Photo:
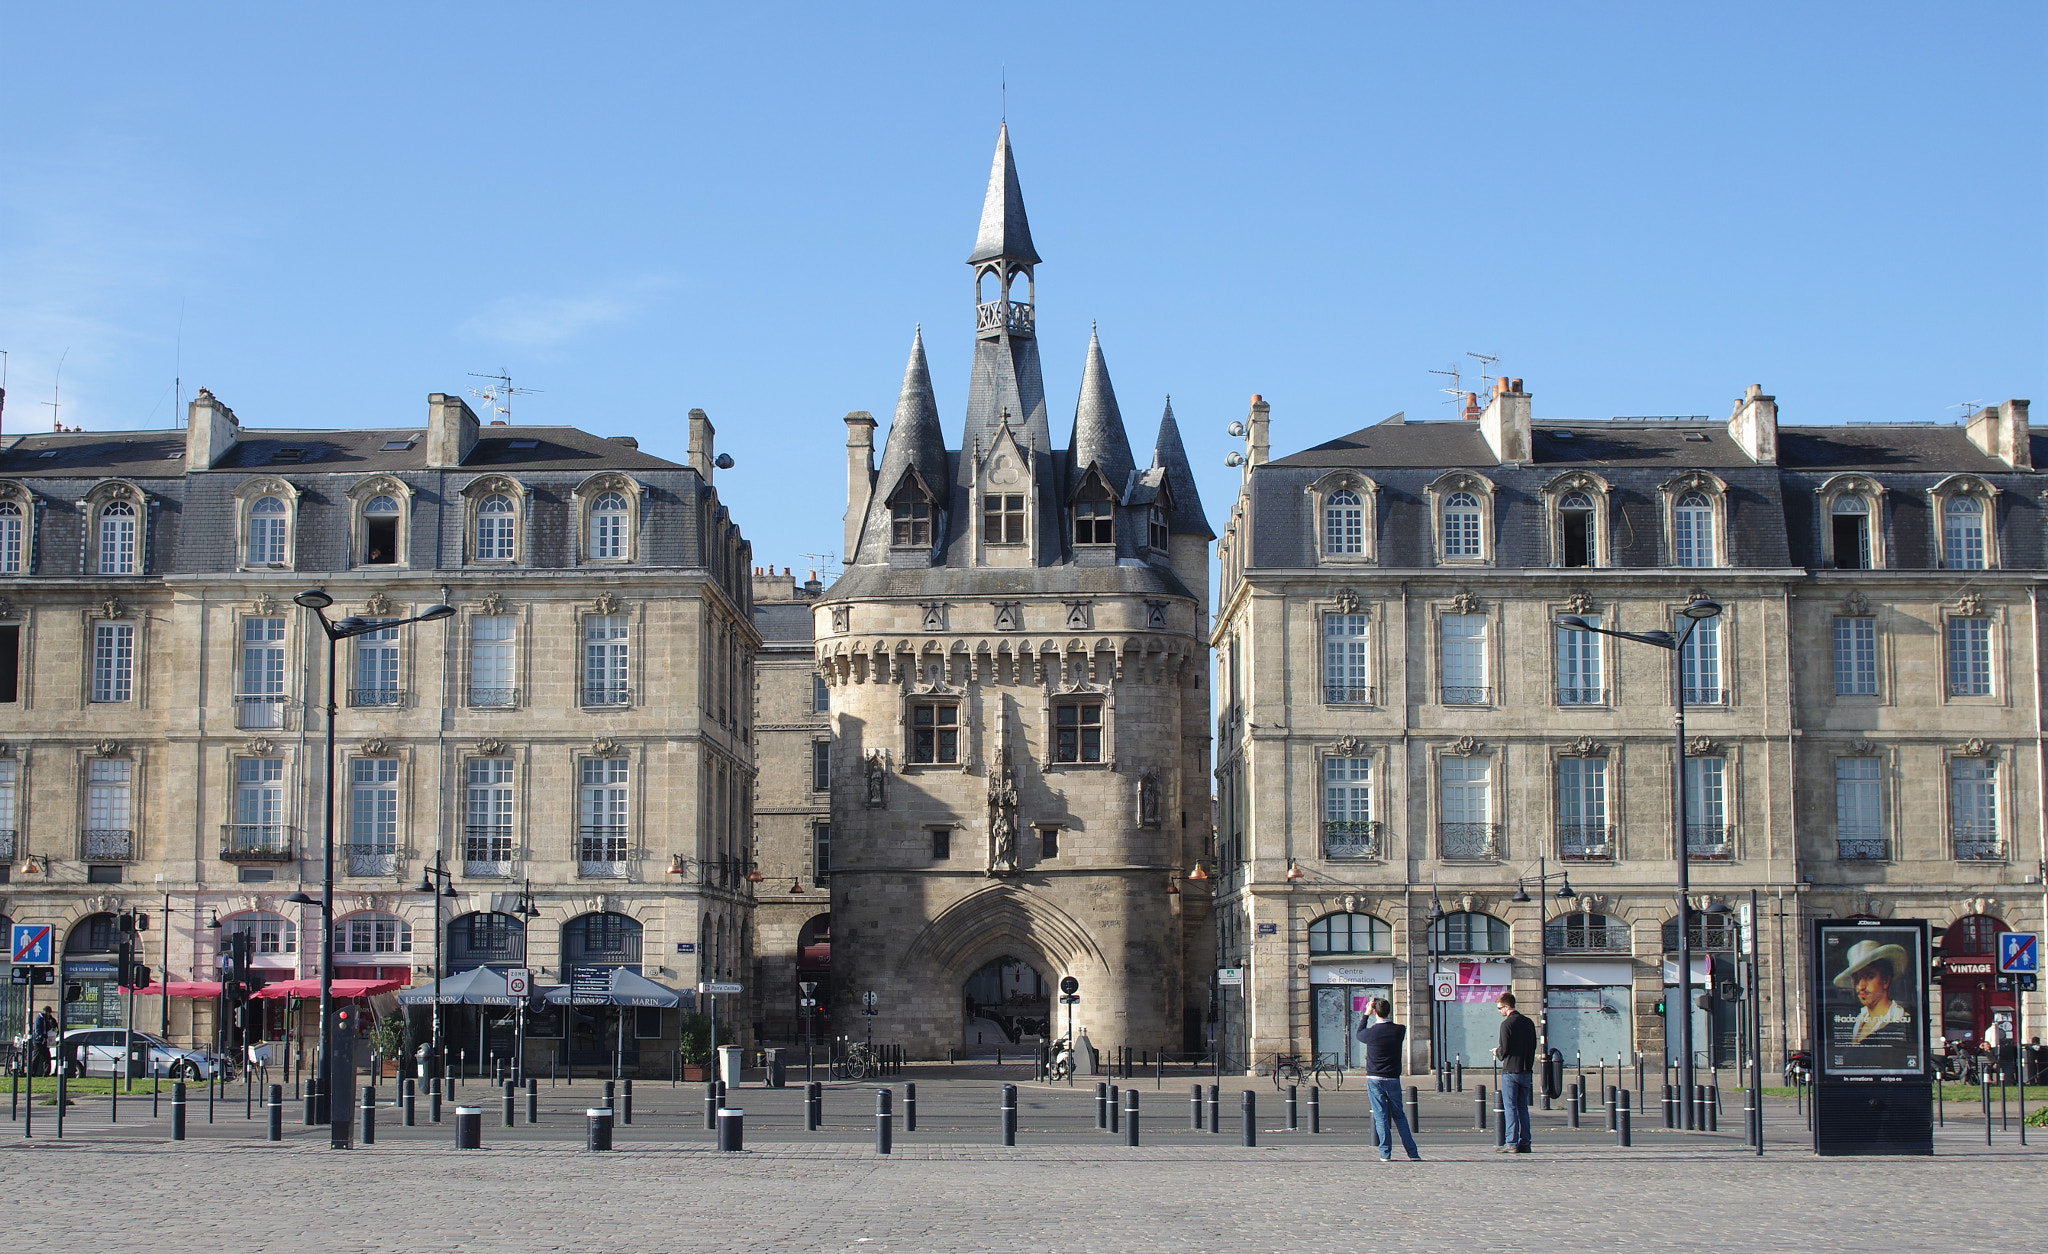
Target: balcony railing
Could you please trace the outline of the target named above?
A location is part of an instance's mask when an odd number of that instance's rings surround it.
[[[1323,824],[1323,856],[1330,860],[1369,859],[1379,857],[1379,822],[1375,820],[1326,820]]]
[[[1887,843],[1882,836],[1862,836],[1837,833],[1838,861],[1882,861],[1888,858]]]
[[[1445,705],[1488,705],[1491,701],[1491,688],[1483,686],[1445,686],[1440,689],[1441,702]]]
[[[465,827],[463,851],[464,875],[470,877],[508,878],[512,873],[513,847],[511,826],[471,825]]]
[[[1448,860],[1484,860],[1499,858],[1499,827],[1495,823],[1447,822],[1439,825],[1441,856]]]
[[[1686,824],[1686,851],[1689,861],[1727,861],[1732,859],[1732,828],[1722,824]]]
[[[1993,694],[1989,680],[1952,680],[1947,685],[1948,695],[1955,697],[1982,696],[1988,697]]]
[[[1689,706],[1720,705],[1726,701],[1726,690],[1718,685],[1698,687],[1683,687],[1683,696],[1685,704]]]
[[[601,685],[590,685],[586,684],[583,689],[583,707],[616,707],[630,705],[632,697],[631,690],[625,686]]]
[[[977,307],[977,335],[982,338],[993,338],[1006,330],[1013,336],[1033,336],[1035,316],[1032,304],[1020,302],[998,300],[980,303]]]
[[[1561,820],[1558,825],[1558,843],[1560,859],[1568,861],[1609,861],[1614,859],[1617,842],[1615,829],[1607,825]]]
[[[242,694],[235,697],[237,728],[247,730],[293,730],[295,701],[285,694]]]
[[[468,704],[473,708],[513,708],[519,704],[519,690],[515,688],[500,688],[472,687],[469,691]]]
[[[367,688],[352,688],[348,690],[347,703],[352,707],[399,707],[407,704],[409,694],[401,688],[379,686]]]
[[[391,876],[397,873],[397,850],[393,844],[359,844],[351,843],[345,846],[346,862],[346,874],[353,876]]]
[[[1585,915],[1572,914],[1551,921],[1545,928],[1545,948],[1549,953],[1576,953],[1591,952],[1627,954],[1631,951],[1631,932],[1626,924],[1589,924]]]
[[[1584,706],[1601,705],[1605,703],[1605,693],[1603,687],[1564,686],[1556,690],[1557,704],[1567,706]]]
[[[2006,856],[1996,823],[1955,822],[1950,825],[1954,857],[1958,860],[1999,860]]]
[[[0,829],[0,861],[6,861],[10,862],[15,858],[18,842],[18,831],[11,829]]]
[[[129,829],[86,829],[83,833],[82,845],[84,859],[90,861],[134,861],[134,832]]]
[[[1371,705],[1376,704],[1375,689],[1369,686],[1350,686],[1346,684],[1326,684],[1324,690],[1324,700],[1326,704],[1352,704]]]
[[[279,862],[292,860],[295,855],[294,829],[283,825],[238,823],[221,825],[220,859],[225,861],[242,862]]]
[[[619,826],[585,826],[579,829],[579,876],[586,878],[627,878],[626,851],[626,828]]]

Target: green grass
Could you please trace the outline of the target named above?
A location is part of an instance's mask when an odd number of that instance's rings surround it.
[[[22,1092],[54,1097],[58,1081],[53,1077],[43,1076],[30,1079],[0,1078],[0,1100],[8,1097],[18,1089]],[[104,1076],[88,1078],[73,1078],[65,1081],[68,1095],[90,1095],[104,1097],[109,1093],[113,1082]],[[145,1099],[150,1096],[152,1083],[149,1079],[135,1080],[133,1089],[123,1088],[121,1097]],[[194,1093],[203,1096],[205,1085],[204,1081],[187,1081],[188,1100]],[[162,1083],[162,1091],[167,1100],[172,1091],[172,1081],[165,1079]]]

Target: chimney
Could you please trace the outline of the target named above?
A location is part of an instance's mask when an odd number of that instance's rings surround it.
[[[429,411],[425,450],[425,466],[432,468],[450,468],[460,466],[476,443],[480,428],[477,416],[460,397],[436,393],[429,396]]]
[[[1247,464],[1254,466],[1264,464],[1270,460],[1270,441],[1269,437],[1270,407],[1259,394],[1252,394],[1248,419],[1250,447]]]
[[[847,566],[854,563],[874,486],[874,433],[877,423],[869,412],[856,410],[848,413],[844,418],[847,428],[847,508],[844,518],[844,544],[841,557]]]
[[[690,409],[688,420],[688,463],[707,484],[713,483],[715,430],[703,409]]]
[[[1479,418],[1482,435],[1501,464],[1527,464],[1531,459],[1531,397],[1523,390],[1522,379],[1495,378],[1489,403]]]
[[[238,438],[239,424],[235,414],[202,386],[188,406],[188,422],[186,460],[186,469],[209,469],[218,464],[234,446]]]
[[[802,587],[806,595],[814,598],[822,594],[823,585],[818,576],[816,570],[810,570]]]
[[[1482,415],[1483,410],[1479,404],[1475,392],[1465,392],[1462,418],[1467,421],[1478,422]]]
[[[1729,436],[1759,465],[1775,464],[1775,440],[1777,429],[1777,407],[1774,397],[1762,394],[1760,385],[1748,385],[1743,397],[1736,401],[1728,425]]]
[[[1970,417],[1965,424],[1966,435],[1974,446],[1987,455],[1998,459],[2013,469],[2032,469],[2028,413],[2030,402],[2024,399],[2011,399],[2000,405],[1988,406]]]

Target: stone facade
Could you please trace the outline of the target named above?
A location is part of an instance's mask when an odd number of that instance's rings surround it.
[[[980,290],[965,431],[959,448],[947,448],[918,337],[878,469],[869,415],[850,414],[846,571],[815,605],[816,659],[832,695],[832,1015],[839,1032],[862,1034],[861,995],[876,994],[875,1033],[924,1056],[1025,1045],[1068,1025],[1053,985],[1070,975],[1081,985],[1071,1022],[1098,1047],[1185,1048],[1191,951],[1206,955],[1205,920],[1178,888],[1207,838],[1207,528],[1169,407],[1149,467],[1135,464],[1099,345],[1091,342],[1069,446],[1052,446],[1038,364],[1034,253],[1006,133],[1000,139],[972,264]]]
[[[741,975],[751,948],[749,674],[754,649],[748,547],[712,487],[712,424],[693,411],[687,466],[570,428],[482,426],[459,398],[435,394],[422,427],[349,431],[250,429],[203,390],[184,430],[19,436],[0,451],[1,827],[10,846],[5,915],[57,924],[90,995],[72,1021],[112,1020],[105,915],[138,906],[154,916],[144,954],[177,981],[215,979],[220,937],[242,927],[259,934],[256,962],[268,979],[317,975],[319,909],[286,901],[301,888],[317,898],[322,870],[326,637],[293,595],[320,586],[335,599],[329,617],[405,618],[445,602],[455,617],[343,641],[339,649],[335,823],[339,974],[424,983],[436,968],[529,965],[540,983],[562,982],[567,967],[626,965],[675,986]],[[212,1040],[212,1001],[171,998],[169,1028],[180,1039]],[[437,858],[452,870],[453,900],[416,891]],[[644,1045],[664,1075],[676,1017],[669,1013]],[[158,1027],[159,1005],[143,998],[137,1026]],[[539,1038],[529,1053],[545,1063],[560,1043]]]
[[[1282,459],[1269,458],[1269,409],[1255,398],[1248,421],[1243,484],[1220,547],[1217,966],[1247,968],[1244,985],[1219,988],[1229,1048],[1239,1057],[1346,1050],[1352,999],[1388,988],[1422,1067],[1433,1045],[1471,1062],[1492,1045],[1492,993],[1502,986],[1541,1006],[1551,1045],[1591,1057],[1660,1052],[1668,1024],[1654,1012],[1675,967],[1674,687],[1685,687],[1688,870],[1713,984],[1743,975],[1738,920],[1755,888],[1766,1059],[1807,1040],[1805,940],[1810,919],[1857,914],[1933,920],[1945,962],[1943,1036],[1966,1047],[2011,998],[1977,982],[1981,932],[2042,927],[2041,492],[2023,400],[1992,407],[1965,425],[1778,426],[1775,400],[1751,387],[1725,424],[1702,419],[1540,422],[1518,381],[1504,380],[1460,422],[1387,421]],[[1685,648],[1678,680],[1672,650],[1557,628],[1560,616],[1635,633],[1683,630],[1678,608],[1705,596],[1722,608]],[[1736,1015],[1724,1003],[1698,1018],[1699,1056],[1736,1057]],[[1457,981],[1464,970],[1448,1008],[1433,1001],[1431,970]]]

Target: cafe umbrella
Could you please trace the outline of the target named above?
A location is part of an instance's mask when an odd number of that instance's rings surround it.
[[[676,1008],[695,997],[664,986],[624,967],[615,967],[606,972],[580,970],[571,984],[550,989],[545,995],[547,1004],[568,1006],[609,1005],[616,1008],[617,1025],[613,1075],[617,1079],[623,1068],[624,1017],[626,1008]]]

